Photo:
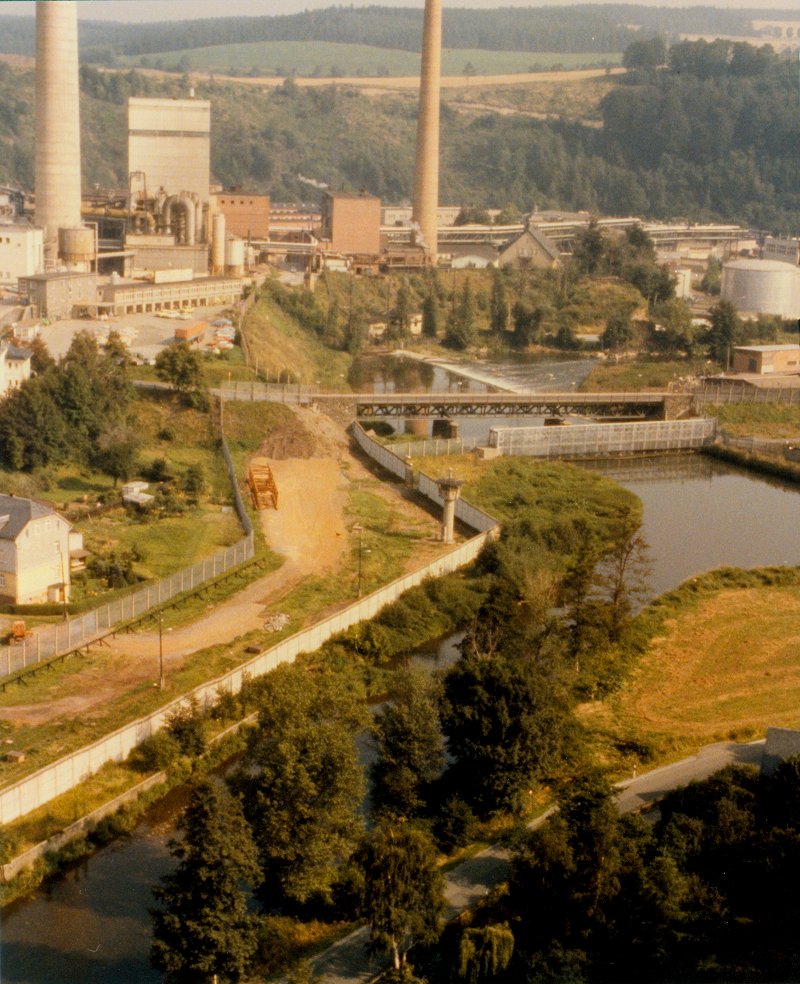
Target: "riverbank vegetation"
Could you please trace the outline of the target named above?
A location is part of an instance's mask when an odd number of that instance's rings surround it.
[[[415,953],[416,973],[430,984],[442,984],[464,969],[475,968],[474,980],[529,982],[564,980],[577,982],[783,980],[797,977],[792,883],[799,832],[797,806],[800,784],[799,760],[794,756],[767,776],[745,767],[729,767],[706,780],[668,794],[659,805],[659,813],[651,824],[636,816],[620,816],[603,774],[589,772],[558,785],[558,812],[542,826],[520,838],[514,850],[510,881],[472,911],[450,925],[434,948]]]

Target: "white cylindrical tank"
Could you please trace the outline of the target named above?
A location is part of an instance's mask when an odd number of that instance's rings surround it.
[[[751,314],[767,314],[789,319],[800,318],[800,268],[779,261],[752,259],[740,259],[723,264],[721,297],[730,302],[741,312]]]
[[[212,229],[211,265],[212,273],[219,274],[223,272],[225,261],[225,217],[223,213],[218,213],[213,216]]]
[[[94,229],[90,227],[76,227],[72,228],[58,228],[58,252],[61,259],[68,268],[88,270],[95,257],[95,236]]]
[[[225,250],[225,271],[228,276],[243,276],[245,267],[245,240],[232,238],[227,240]]]
[[[81,224],[81,180],[78,63],[77,7],[75,0],[36,0],[36,78],[35,223],[44,229],[46,263],[53,265],[57,257],[59,228],[78,228]]]

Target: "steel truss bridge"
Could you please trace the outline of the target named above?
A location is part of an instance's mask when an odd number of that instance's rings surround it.
[[[433,417],[446,418],[464,416],[551,416],[584,415],[594,417],[634,419],[667,419],[667,394],[663,392],[631,392],[627,393],[609,393],[453,394],[449,393],[415,394],[357,394],[349,397],[356,405],[356,416],[362,418],[401,417]],[[324,395],[314,398],[324,403]]]

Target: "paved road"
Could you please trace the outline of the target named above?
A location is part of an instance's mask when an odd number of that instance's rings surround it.
[[[758,741],[747,744],[723,743],[707,746],[697,754],[673,764],[656,769],[619,784],[618,805],[622,814],[651,806],[668,792],[695,780],[701,780],[730,764],[760,764],[764,741]],[[449,905],[445,916],[449,919],[476,903],[495,886],[507,878],[510,870],[510,853],[498,845],[493,845],[452,869],[446,876],[445,896]],[[324,984],[367,984],[389,963],[383,958],[367,958],[364,947],[368,937],[367,928],[361,927],[311,960],[313,971],[322,977]],[[552,809],[532,823],[531,828],[538,826],[550,815]]]

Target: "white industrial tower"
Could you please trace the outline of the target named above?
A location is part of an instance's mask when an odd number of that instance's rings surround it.
[[[36,134],[35,157],[35,222],[44,229],[45,261],[49,264],[56,262],[58,250],[58,230],[62,228],[75,229],[81,225],[81,179],[77,12],[75,0],[36,0]]]
[[[419,226],[419,240],[432,262],[436,263],[438,246],[437,238],[439,169],[439,146],[442,16],[441,0],[425,0],[420,89],[412,215],[412,219]]]

